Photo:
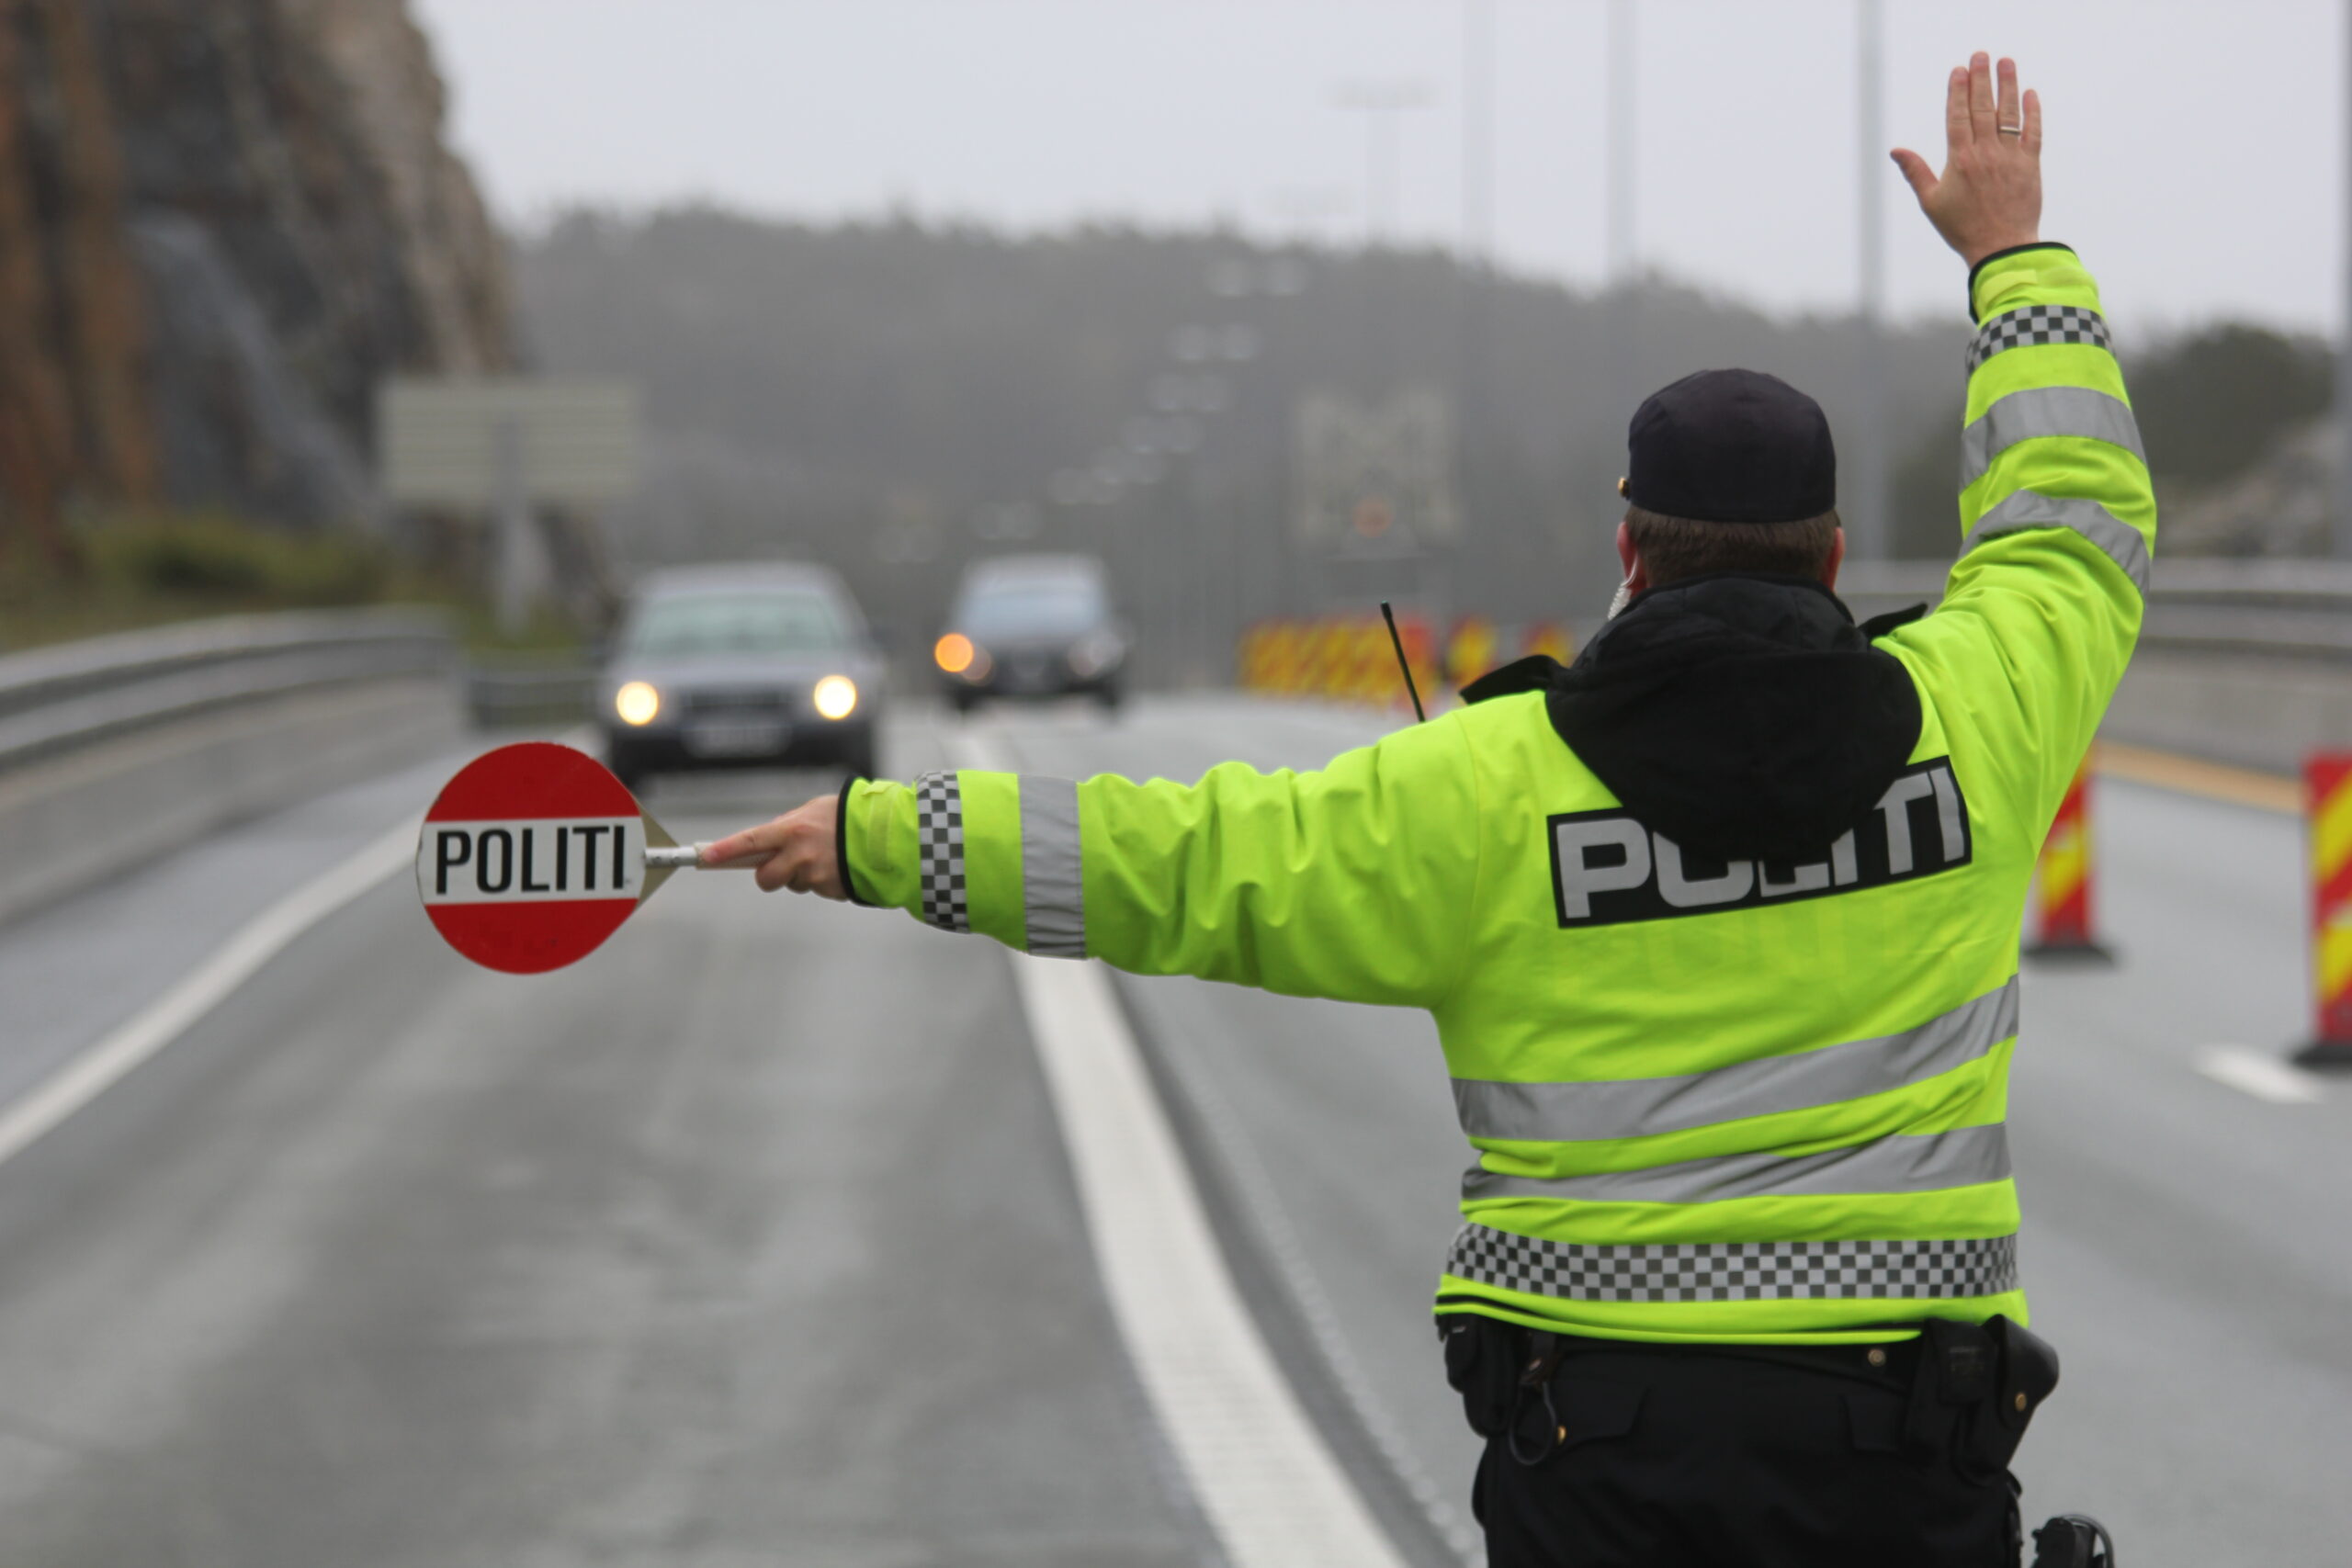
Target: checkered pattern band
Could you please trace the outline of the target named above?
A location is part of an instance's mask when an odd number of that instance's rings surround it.
[[[1994,355],[2018,346],[2085,343],[2112,351],[2108,326],[2097,312],[2079,307],[2065,305],[2031,305],[2007,311],[1982,324],[1972,341],[1967,354],[1967,369],[1970,374]]]
[[[960,795],[956,773],[924,773],[914,782],[917,805],[918,855],[922,919],[944,930],[964,933],[970,930],[966,883],[966,864]]]
[[[1456,1235],[1445,1270],[1459,1279],[1529,1293],[1589,1301],[1631,1302],[1703,1302],[1806,1299],[1955,1299],[1997,1294],[2017,1288],[2016,1236],[1930,1240],[1711,1243],[1611,1246],[1554,1243],[1469,1224]]]

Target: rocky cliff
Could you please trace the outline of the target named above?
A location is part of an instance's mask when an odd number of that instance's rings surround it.
[[[504,259],[469,175],[442,141],[443,90],[428,46],[401,0],[0,0],[0,536],[54,543],[62,516],[114,504],[219,507],[302,525],[364,523],[379,513],[365,458],[373,388],[388,371],[495,371],[513,360]]]

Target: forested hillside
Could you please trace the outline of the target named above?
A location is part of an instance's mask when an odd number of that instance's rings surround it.
[[[1251,563],[1238,590],[1256,611],[1311,591],[1284,545],[1291,405],[1303,391],[1329,387],[1371,399],[1414,382],[1445,389],[1464,413],[1459,473],[1468,526],[1452,577],[1452,597],[1510,615],[1581,614],[1607,598],[1606,538],[1627,416],[1638,392],[1694,367],[1738,363],[1771,370],[1816,393],[1839,420],[1851,407],[1859,347],[1848,323],[1775,319],[1662,285],[1634,297],[1596,298],[1541,281],[1466,274],[1441,254],[1267,254],[1227,235],[1100,230],[1033,239],[910,223],[825,229],[678,209],[632,220],[577,214],[517,244],[518,289],[532,353],[549,369],[628,372],[642,380],[656,439],[645,499],[618,519],[624,553],[642,561],[688,555],[790,553],[834,560],[883,597],[905,593],[915,615],[970,551],[1001,546],[1006,516],[1036,517],[1036,543],[1104,548],[1138,577],[1184,570],[1193,557],[1237,549]],[[1181,369],[1214,372],[1228,395],[1221,411],[1199,416],[1199,452],[1156,486],[1126,486],[1116,504],[1057,505],[1053,479],[1119,446],[1127,423],[1150,412],[1155,380]],[[1955,412],[1964,323],[1895,335],[1886,347],[1891,433],[1905,444]],[[1252,357],[1186,367],[1175,356],[1185,327],[1241,328]],[[1612,368],[1611,319],[1631,326],[1631,364]],[[1943,548],[1947,510],[1917,529]]]
[[[1442,389],[1460,410],[1464,536],[1433,580],[1449,607],[1584,619],[1606,599],[1614,570],[1606,544],[1627,416],[1640,394],[1693,368],[1740,363],[1781,374],[1824,401],[1850,458],[1860,349],[1850,320],[1781,319],[1665,284],[1600,296],[1539,280],[1467,272],[1435,252],[1268,253],[1228,234],[1094,230],[1035,238],[906,222],[820,228],[699,209],[627,218],[576,213],[517,243],[518,292],[531,354],[548,369],[626,372],[641,379],[653,431],[649,483],[615,522],[628,558],[790,554],[836,562],[895,620],[935,615],[964,558],[1012,545],[1101,549],[1138,599],[1162,592],[1216,598],[1228,619],[1314,607],[1335,590],[1289,538],[1290,412],[1301,394],[1330,388],[1369,400],[1412,383]],[[2327,400],[2324,349],[2250,328],[2227,327],[2154,348],[2120,331],[2160,483],[2169,497],[2193,497],[2245,471]],[[1883,352],[1898,553],[1946,557],[1957,542],[1952,496],[1965,336],[1956,281],[1951,319],[1889,334]],[[1074,474],[1120,468],[1119,448],[1170,375],[1214,376],[1226,399],[1218,412],[1191,413],[1198,452],[1152,464],[1161,477],[1065,505]],[[1250,357],[1186,362],[1188,327],[1217,349],[1238,335]]]

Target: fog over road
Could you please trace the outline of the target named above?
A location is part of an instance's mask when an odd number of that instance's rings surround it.
[[[167,1048],[0,1170],[0,1562],[77,1564],[1201,1564],[1219,1558],[1118,1341],[1006,955],[892,914],[760,897],[741,876],[681,877],[588,962],[540,980],[476,972],[439,945],[403,874],[327,918]],[[2352,1529],[2339,1458],[2352,1441],[2352,1083],[2312,1105],[2265,1102],[2195,1070],[2211,1045],[2282,1046],[2305,1028],[2301,829],[2288,818],[2110,782],[2099,795],[2103,922],[2124,961],[2112,971],[2029,972],[2011,1111],[2037,1325],[2061,1347],[2065,1379],[2021,1455],[2030,1520],[2068,1507],[2106,1517],[2134,1565],[2329,1562]],[[1409,1561],[1443,1561],[1442,1505],[1460,1518],[1475,1450],[1442,1378],[1426,1313],[1466,1156],[1426,1017],[1122,976],[1118,986],[1264,1333]],[[0,927],[0,1100],[15,1096],[160,992],[256,910],[423,807],[458,756],[194,844],[135,878]],[[1226,756],[1310,766],[1393,721],[1339,710],[1205,696],[1137,703],[1114,725],[1079,709],[989,713],[973,727],[904,709],[884,759],[899,774],[960,759],[976,736],[1031,772],[1193,774]],[[827,783],[746,774],[657,784],[650,803],[680,838],[712,836]]]

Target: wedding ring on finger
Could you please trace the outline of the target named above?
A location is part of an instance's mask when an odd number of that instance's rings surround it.
[[[1996,131],[1998,135],[2006,137],[2021,137],[2024,129],[2021,125],[1996,125]]]

